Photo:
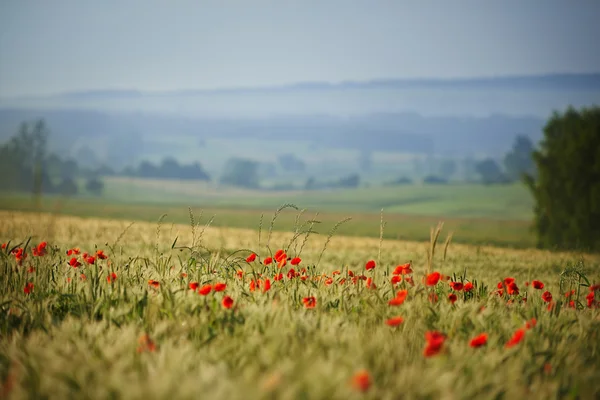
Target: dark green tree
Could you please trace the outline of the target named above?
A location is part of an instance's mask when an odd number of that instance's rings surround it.
[[[475,171],[480,175],[481,179],[484,184],[505,183],[507,180],[498,163],[494,159],[488,158],[483,160],[476,163],[475,167]]]
[[[535,199],[535,227],[539,247],[557,249],[574,249],[600,252],[600,106],[578,110],[570,108],[563,113],[555,112],[544,127],[544,136],[537,151],[532,154],[537,170],[537,177],[526,175],[525,180]]]
[[[534,148],[533,144],[527,135],[519,135],[516,137],[511,151],[507,153],[504,159],[504,166],[508,179],[515,181],[520,180],[523,174],[534,175],[534,163],[532,155]]]
[[[259,180],[258,173],[259,163],[252,160],[236,158],[232,158],[226,164],[224,173],[220,180],[221,183],[228,185],[250,188],[259,188]]]
[[[93,195],[97,196],[101,196],[104,189],[104,185],[103,181],[97,178],[91,178],[89,179],[88,179],[85,186],[87,191]]]

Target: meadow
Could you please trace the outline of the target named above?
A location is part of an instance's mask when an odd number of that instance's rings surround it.
[[[2,398],[164,398],[285,399],[512,398],[597,398],[600,394],[600,315],[599,308],[600,258],[596,255],[462,245],[448,239],[446,227],[424,232],[431,240],[414,241],[342,236],[333,227],[329,234],[313,234],[312,216],[288,208],[268,215],[251,229],[205,226],[210,217],[191,214],[187,225],[175,224],[167,216],[156,222],[98,219],[33,212],[0,211],[0,242],[6,244],[0,253],[1,284],[0,305],[0,373]]]

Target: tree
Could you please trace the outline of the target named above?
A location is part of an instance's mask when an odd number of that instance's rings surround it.
[[[579,111],[570,108],[563,113],[555,112],[544,127],[544,136],[540,144],[540,148],[532,153],[537,170],[537,177],[526,174],[524,178],[533,195],[535,202],[535,226],[538,247],[561,249],[577,249],[591,251],[600,251],[600,176],[600,107],[584,108]]]
[[[293,154],[283,154],[278,157],[278,162],[281,167],[286,171],[291,172],[302,172],[306,169],[306,164],[301,159],[297,157]]]
[[[520,180],[523,174],[534,175],[534,164],[532,156],[534,149],[533,143],[531,141],[526,135],[519,135],[516,137],[511,151],[507,153],[504,159],[504,165],[508,178],[513,181]]]
[[[96,196],[101,196],[102,193],[104,189],[104,183],[100,180],[97,178],[91,178],[87,180],[86,185],[86,190],[92,194]]]
[[[475,168],[476,172],[480,175],[481,179],[484,184],[505,183],[507,180],[500,167],[498,163],[494,160],[490,158],[485,159],[475,164]]]
[[[258,171],[259,163],[252,160],[236,158],[232,158],[227,163],[225,167],[225,171],[220,181],[221,183],[234,186],[238,186],[248,188],[258,188],[259,184]]]

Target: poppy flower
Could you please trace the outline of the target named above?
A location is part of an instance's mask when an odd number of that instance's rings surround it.
[[[278,250],[277,250],[273,257],[275,260],[275,261],[279,262],[281,258],[287,258],[287,256],[284,250],[280,249]]]
[[[393,277],[392,275],[391,281],[392,285],[394,285],[400,283],[402,280],[402,276],[400,275],[394,275]]]
[[[366,270],[373,270],[376,266],[376,264],[374,260],[369,260],[366,264],[365,266]]]
[[[209,294],[210,293],[212,289],[212,285],[208,284],[206,284],[198,289],[198,293],[201,295],[205,296]]]
[[[246,259],[246,262],[249,263],[254,262],[256,258],[257,257],[255,253],[251,253]]]
[[[332,272],[332,276],[339,275],[341,274],[340,270],[336,270]]]
[[[188,274],[184,272],[183,271],[180,275],[180,278],[187,278]]]
[[[69,261],[69,265],[74,268],[76,268],[82,265],[77,259],[76,257],[72,257]]]
[[[225,290],[227,285],[224,283],[217,283],[213,286],[213,290],[216,292],[220,292]]]
[[[347,282],[346,278],[342,278],[338,283],[341,285],[345,284],[346,280]]]
[[[591,309],[595,302],[595,295],[594,291],[590,291],[586,296],[587,307]]]
[[[273,279],[276,281],[281,281],[283,278],[283,274],[281,273],[277,273],[279,274],[275,274]]]
[[[466,292],[471,292],[469,291],[473,290],[473,284],[470,282],[468,282],[464,284],[463,290]]]
[[[94,256],[87,256],[86,258],[85,256],[85,261],[89,264],[91,265],[95,263],[96,259]]]
[[[191,282],[188,284],[188,288],[191,290],[196,291],[199,286],[199,283],[197,282]]]
[[[87,279],[86,275],[82,273],[80,276],[80,278],[83,282],[84,281]],[[116,273],[114,276],[116,280]]]
[[[457,295],[453,293],[452,293],[448,295],[448,299],[453,305],[457,300]]]
[[[393,306],[398,306],[403,304],[406,299],[408,294],[408,290],[401,290],[396,293],[396,297],[388,301],[388,305]]]
[[[278,269],[280,269],[284,267],[287,263],[287,259],[284,257],[282,257],[278,262]]]
[[[32,249],[32,252],[33,256],[38,257],[44,256],[46,254],[46,250],[47,242],[44,241],[44,242],[39,243],[37,246]]]
[[[355,374],[352,378],[351,383],[352,387],[358,391],[363,392],[368,391],[372,384],[372,380],[369,373],[365,370],[361,370]]]
[[[25,294],[29,294],[33,291],[34,287],[34,284],[31,282],[27,282],[23,290]]]
[[[572,291],[569,291],[565,293],[565,297],[568,298],[575,294],[577,292],[574,290],[570,290]]]
[[[369,277],[366,282],[366,287],[371,289],[375,289],[377,288],[376,284],[371,280],[373,279]]]
[[[263,292],[266,292],[270,290],[271,286],[271,281],[268,279],[267,278],[264,282]]]
[[[313,296],[309,296],[311,297],[307,297],[303,298],[302,302],[303,302],[305,308],[310,309],[315,308],[316,304],[316,298]]]
[[[152,286],[154,288],[158,288],[160,286],[160,282],[155,280],[148,280],[148,285]]]
[[[1,246],[2,249],[6,249],[7,247],[7,243],[3,243]]]
[[[34,273],[35,271],[35,267],[31,266],[29,266],[27,270],[28,273]]]
[[[222,305],[224,308],[229,309],[233,306],[234,302],[234,300],[229,296],[225,296],[222,301]]]
[[[112,272],[107,277],[107,281],[108,283],[112,283],[117,280],[117,276],[116,273]],[[84,280],[86,279],[85,275],[81,274],[82,280]]]
[[[536,326],[537,322],[536,318],[533,318],[526,322],[525,327],[527,329],[531,329]]]
[[[532,283],[532,287],[535,289],[540,289],[540,290],[544,288],[544,284],[540,281],[536,280],[533,280]]]
[[[329,286],[329,285],[333,284],[333,278],[327,278],[324,282],[324,284]]]
[[[511,277],[508,277],[503,280],[504,284],[504,285],[508,286],[516,281],[515,280],[515,279]]]
[[[353,271],[349,270],[348,270],[347,274],[349,275],[347,276],[354,277],[354,275],[355,275]]]
[[[99,259],[107,259],[108,256],[105,254],[103,250],[97,250],[96,253],[96,257]]]
[[[462,290],[464,286],[462,282],[450,282],[449,284],[453,290],[457,291],[461,291]]]
[[[442,349],[444,343],[446,339],[446,335],[438,331],[429,331],[425,333],[425,338],[427,343],[423,353],[425,357],[430,357],[438,354]]]
[[[80,249],[78,248],[73,248],[68,250],[67,250],[66,254],[69,256],[74,255],[79,255],[80,253]]]
[[[298,274],[293,268],[289,270],[287,274],[288,279],[292,279],[300,275]]]
[[[273,261],[272,257],[268,257],[264,259],[263,264],[266,265],[270,265]]]
[[[412,272],[411,265],[410,261],[409,263],[402,264],[397,266],[396,267],[393,272],[393,275],[402,275],[411,274]]]
[[[296,257],[291,260],[291,265],[298,265],[301,261],[302,260],[298,257]]]
[[[552,300],[552,295],[549,291],[545,291],[541,296],[542,300],[548,303],[550,303]]]
[[[594,284],[589,287],[589,291],[592,292],[597,291],[595,290],[600,290],[600,284]]]
[[[516,345],[521,342],[525,335],[525,328],[521,328],[516,330],[510,340],[506,343],[505,348],[510,348]]]
[[[437,303],[439,300],[439,298],[437,294],[435,293],[429,293],[428,298],[428,300],[432,303]]]
[[[435,286],[439,281],[441,276],[439,272],[434,272],[432,273],[427,275],[426,280],[426,285],[429,286]]]
[[[395,317],[394,317],[387,320],[386,323],[388,326],[395,327],[403,323],[404,321],[403,317],[399,316]]]
[[[507,285],[507,293],[510,295],[518,295],[519,293],[519,289],[516,283],[514,281]]]
[[[469,343],[470,347],[475,348],[481,347],[487,344],[488,335],[487,333],[483,333],[473,338]]]
[[[153,340],[152,341],[146,333],[139,338],[138,342],[139,346],[138,345],[137,351],[138,353],[147,352],[152,352],[156,351],[156,346]]]

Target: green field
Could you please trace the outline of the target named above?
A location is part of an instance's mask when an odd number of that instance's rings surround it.
[[[454,244],[443,246],[444,231],[434,252],[428,243],[355,237],[312,235],[269,232],[270,217],[261,230],[194,227],[177,224],[58,216],[54,214],[0,211],[0,243],[10,242],[0,254],[0,398],[176,399],[431,399],[435,398],[498,399],[592,399],[600,397],[600,291],[590,291],[589,284],[600,283],[599,256]],[[284,249],[290,258],[284,267],[261,264],[278,249]],[[395,286],[390,279],[396,266],[412,260],[411,269]],[[82,254],[69,256],[64,253],[75,246],[92,254],[101,249],[108,258],[85,259]],[[281,229],[292,231],[309,217],[301,215],[297,226],[291,214]],[[473,290],[452,289],[449,282],[472,283]],[[32,251],[42,241],[49,243],[36,257]],[[502,293],[498,294],[497,283],[508,279]],[[373,270],[365,270],[368,259],[377,262]],[[25,258],[10,250],[16,246],[22,247]],[[533,279],[543,282],[544,289],[534,289]],[[245,261],[252,251],[259,255],[255,261]],[[292,257],[302,258],[298,266],[290,265]],[[552,293],[552,300],[542,300],[545,291]],[[442,280],[435,279],[434,271],[442,273]]]
[[[307,193],[245,191],[237,189],[226,189],[207,186],[203,188],[196,183],[142,180],[135,180],[129,188],[123,180],[109,180],[105,199],[45,197],[39,210],[68,215],[154,221],[166,213],[165,222],[189,223],[189,206],[197,214],[203,213],[203,223],[212,219],[213,226],[257,229],[262,218],[266,222],[278,207],[289,202],[306,209],[305,215],[320,221],[313,229],[324,235],[340,221],[348,217],[353,218],[339,227],[338,233],[353,236],[380,237],[381,208],[386,225],[383,234],[385,238],[395,239],[428,240],[430,227],[443,220],[447,231],[453,232],[453,240],[460,243],[487,244],[524,248],[534,246],[535,242],[527,215],[531,213],[528,195],[521,186],[482,187],[478,185],[441,187],[437,186],[409,186],[401,188],[362,189]],[[0,209],[28,211],[38,210],[38,205],[30,197],[18,196],[0,196]],[[274,228],[285,231],[294,221],[296,213],[286,210],[280,216]]]

